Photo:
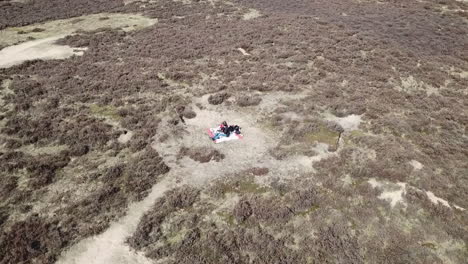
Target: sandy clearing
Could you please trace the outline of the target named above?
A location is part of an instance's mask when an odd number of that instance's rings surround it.
[[[435,194],[430,191],[426,191],[426,194],[432,203],[436,204],[440,203],[445,206],[451,208],[451,206],[449,202],[443,199],[436,196],[435,195]],[[464,211],[465,209],[459,206],[455,205],[452,204],[453,207],[460,210]]]
[[[75,55],[79,56],[83,55],[86,48],[73,48],[69,46],[54,44],[59,39],[71,35],[80,30],[90,31],[105,27],[116,28],[121,28],[126,31],[139,29],[156,24],[158,19],[152,19],[144,17],[140,15],[126,14],[113,14],[104,13],[53,21],[21,27],[14,27],[5,29],[0,31],[0,45],[8,46],[0,51],[0,68],[6,68],[23,63],[23,62],[38,59],[42,60],[59,59],[65,59]],[[28,41],[31,37],[35,40]]]
[[[422,165],[419,161],[415,160],[412,160],[409,162],[410,164],[414,169],[414,170],[418,171],[416,170],[421,170],[423,167],[423,163]]]
[[[118,139],[118,142],[122,144],[124,144],[128,142],[132,137],[133,136],[133,132],[131,131],[126,131],[126,132],[121,134]]]
[[[373,188],[377,188],[382,189],[382,191],[378,198],[384,200],[388,201],[392,207],[396,206],[399,202],[400,203],[404,205],[406,204],[403,198],[403,197],[406,192],[406,186],[407,184],[402,182],[394,183],[378,181],[374,178],[372,178],[368,180],[368,182]]]
[[[340,179],[343,183],[344,187],[345,186],[351,185],[354,182],[352,178],[349,174],[346,174],[345,176]]]
[[[387,182],[383,181],[378,181],[374,178],[372,178],[367,181],[374,188],[378,188],[382,189],[382,193],[377,197],[380,199],[386,200],[390,202],[391,206],[394,207],[398,203],[405,204],[404,197],[407,188],[412,188],[421,191],[425,192],[430,201],[435,204],[441,203],[443,205],[450,208],[455,208],[464,211],[465,209],[459,206],[452,204],[452,205],[447,201],[434,195],[431,191],[425,191],[415,187],[402,182],[394,183]]]
[[[354,115],[356,114],[349,115],[345,117],[337,117],[327,112],[324,116],[326,120],[338,123],[346,132],[353,131],[358,129],[360,124],[362,121],[362,115]]]
[[[397,185],[399,188],[399,189],[391,191],[385,191],[380,194],[379,197],[381,199],[389,201],[392,207],[393,207],[398,203],[406,204],[405,203],[403,200],[403,196],[405,193],[406,187],[406,183],[397,183]]]
[[[262,117],[252,109],[209,105],[207,101],[209,95],[199,98],[194,98],[192,106],[196,113],[196,118],[186,119],[185,130],[171,131],[171,127],[168,123],[170,119],[170,112],[162,120],[161,130],[167,129],[168,138],[161,143],[157,137],[151,146],[159,152],[164,161],[171,169],[164,177],[162,181],[154,186],[149,196],[139,203],[130,205],[127,216],[112,224],[110,228],[100,235],[86,239],[73,246],[62,255],[58,263],[68,264],[83,263],[149,263],[151,262],[139,253],[131,250],[125,243],[125,239],[134,232],[139,220],[157,199],[163,196],[166,191],[176,186],[187,184],[199,187],[203,187],[218,178],[244,171],[253,167],[264,167],[269,168],[270,172],[268,176],[263,176],[262,181],[266,181],[268,177],[292,178],[298,177],[305,172],[314,172],[313,163],[337,153],[328,152],[327,144],[318,144],[310,147],[319,154],[313,157],[297,156],[292,156],[280,161],[273,158],[269,151],[276,146],[280,135],[262,129],[258,119]],[[230,124],[239,124],[242,128],[244,139],[215,144],[211,141],[207,133],[207,128],[214,127],[225,120]],[[203,163],[195,161],[188,157],[177,158],[181,147],[194,148],[205,148],[216,149],[226,157],[218,162],[214,161]],[[202,109],[197,108],[196,104],[203,105]]]
[[[436,196],[430,191],[427,191],[426,193],[428,197],[434,204],[438,204],[439,202],[443,205],[449,207],[450,207],[450,205],[447,201]]]
[[[96,14],[77,17],[66,19],[57,20],[20,27],[10,27],[0,31],[0,46],[8,46],[20,43],[29,40],[31,37],[35,39],[41,39],[58,36],[65,36],[70,35],[78,31],[91,31],[103,28],[121,28],[125,31],[137,30],[146,27],[151,26],[157,23],[157,19],[151,19],[138,14],[127,14],[105,13],[99,13],[101,14]]]
[[[261,16],[261,14],[258,10],[254,9],[249,9],[249,12],[245,13],[243,16],[243,20],[249,20],[257,18]]]
[[[164,160],[172,169],[170,173],[177,177],[182,178],[186,182],[195,185],[202,185],[207,181],[216,177],[223,176],[221,171],[234,172],[250,168],[268,162],[267,153],[269,148],[274,146],[274,139],[271,138],[257,126],[255,119],[249,119],[247,115],[233,111],[226,110],[221,113],[210,109],[196,110],[197,115],[195,118],[186,120],[186,131],[181,135],[174,135],[162,143],[156,143],[152,145],[158,152],[162,154]],[[224,120],[231,124],[239,124],[245,137],[241,140],[231,141],[218,144],[214,144],[209,138],[207,131],[208,128],[216,126]],[[177,160],[177,154],[182,146],[190,148],[213,148],[224,154],[227,157],[219,162],[200,163],[188,158]]]
[[[439,90],[438,88],[434,87],[416,79],[412,76],[410,76],[406,78],[400,78],[401,84],[402,85],[396,85],[395,88],[398,91],[403,92],[412,93],[420,91],[424,91],[429,96],[433,94],[436,95],[440,95]]]
[[[23,62],[38,59],[44,60],[59,59],[65,59],[74,55],[81,56],[87,48],[73,48],[69,46],[55,44],[55,41],[63,37],[63,35],[52,37],[31,41],[8,47],[0,51],[0,68],[6,68],[23,63]]]

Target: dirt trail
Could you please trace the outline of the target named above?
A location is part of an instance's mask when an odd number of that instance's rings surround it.
[[[66,45],[61,45],[55,44],[55,41],[65,36],[60,34],[59,36],[51,37],[43,39],[35,40],[8,47],[0,51],[0,68],[6,68],[23,63],[23,62],[38,59],[44,60],[53,59],[64,59],[76,55],[81,56],[86,48],[73,48]]]
[[[73,264],[86,263],[90,264],[111,263],[117,264],[132,263],[152,263],[142,255],[130,249],[125,243],[125,239],[135,231],[140,219],[146,211],[150,209],[155,200],[159,198],[168,190],[174,187],[174,182],[167,178],[153,186],[149,195],[144,200],[130,205],[126,216],[116,222],[112,223],[110,227],[103,233],[97,236],[82,240],[67,251],[61,256],[57,262],[58,264],[63,263]]]

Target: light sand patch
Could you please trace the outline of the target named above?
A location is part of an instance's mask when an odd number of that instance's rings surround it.
[[[436,196],[430,191],[426,191],[426,193],[428,197],[431,201],[432,203],[436,204],[440,203],[445,206],[451,208],[451,206],[449,202],[443,199]],[[455,205],[452,206],[455,207],[457,209],[464,211],[465,209],[459,206]]]
[[[381,187],[383,184],[377,181],[376,179],[372,178],[368,180],[368,183],[374,188]]]
[[[122,30],[127,31],[136,30],[153,25],[157,23],[157,19],[152,19],[136,14],[130,14],[103,13],[97,14],[83,16],[60,20],[57,20],[20,27],[11,27],[0,31],[0,46],[9,46],[30,40],[31,37],[35,39],[42,39],[52,37],[71,35],[78,31],[91,31],[103,28],[122,28]],[[34,29],[42,29],[38,31]]]
[[[460,8],[451,9],[449,6],[445,5],[442,5],[440,9],[439,10],[443,13],[463,13],[468,11]]]
[[[10,88],[12,81],[13,80],[8,79],[6,79],[2,81],[0,88],[0,106],[6,106],[6,101],[5,103],[4,97],[9,94],[13,94],[14,93]]]
[[[60,153],[60,152],[68,149],[69,147],[66,145],[46,146],[40,147],[33,145],[25,145],[18,149],[18,150],[23,152],[34,156],[47,155],[51,155]]]
[[[311,157],[311,159],[312,163],[320,161],[331,156],[336,155],[336,153],[328,151],[329,145],[324,143],[316,143],[314,147],[311,149],[313,150],[318,154],[316,155]]]
[[[461,78],[468,79],[468,71],[463,71],[459,73],[459,75]]]
[[[399,203],[405,205],[405,200],[404,202],[403,197],[406,192],[406,183],[399,182],[395,184],[396,183],[393,183],[378,181],[376,179],[372,178],[368,180],[368,182],[373,188],[377,188],[382,189],[382,193],[377,197],[380,199],[388,201],[392,207],[396,206]]]
[[[11,85],[12,81],[11,79],[6,79],[4,80],[3,80],[0,86],[2,91],[2,95],[3,94],[3,90],[6,91],[11,92],[11,93],[13,92],[9,89]]]
[[[413,93],[419,91],[425,91],[428,96],[433,94],[438,95],[439,95],[439,89],[436,88],[421,81],[416,80],[413,76],[410,76],[406,78],[401,78],[401,84],[396,86],[395,89],[401,92]]]
[[[192,1],[190,0],[172,0],[175,2],[179,2],[183,4],[188,5],[192,3]]]
[[[313,164],[318,162],[324,159],[337,155],[337,152],[328,152],[329,145],[324,143],[317,142],[311,149],[316,153],[314,156],[296,155],[292,155],[281,162],[277,161],[279,163],[285,162],[290,164],[290,165],[298,168],[302,171],[308,171],[313,173],[317,172],[315,168],[313,168]]]
[[[128,142],[132,137],[133,136],[133,132],[131,131],[127,131],[123,133],[119,136],[118,141],[119,143],[124,144]]]
[[[457,76],[461,78],[466,79],[468,78],[468,71],[466,71],[459,69],[454,68],[456,67],[451,67],[448,71],[449,74],[453,76]]]
[[[395,190],[391,191],[385,191],[380,194],[378,198],[389,201],[392,207],[393,207],[398,203],[404,203],[403,200],[403,196],[405,192],[406,187],[406,183],[397,183],[397,184],[399,188]]]
[[[421,170],[423,167],[423,163],[422,165],[419,161],[413,160],[412,160],[409,162],[410,164],[414,169],[415,170]]]
[[[257,18],[261,16],[261,14],[258,10],[254,9],[249,9],[249,11],[243,15],[243,20],[249,20]]]
[[[250,56],[250,54],[246,52],[243,48],[239,48],[236,50],[239,50],[242,54],[242,55],[246,56]]]
[[[66,45],[61,45],[55,44],[55,41],[63,37],[62,36],[53,37],[31,41],[8,47],[0,51],[0,68],[6,68],[23,63],[23,62],[38,59],[44,60],[59,59],[65,59],[74,55],[81,56],[86,48],[73,48]]]
[[[285,102],[294,101],[300,100],[305,98],[308,96],[306,94],[301,92],[297,93],[292,93],[277,91],[273,92],[259,92],[256,94],[262,98],[261,103],[257,106],[258,110],[256,114],[261,114],[266,115],[273,112],[277,107],[282,106],[288,106],[284,104]],[[303,117],[299,118],[303,120]]]
[[[378,188],[383,190],[382,193],[377,197],[380,199],[386,200],[390,202],[391,206],[394,207],[397,203],[401,203],[405,205],[403,198],[406,192],[406,188],[412,188],[421,191],[421,190],[415,187],[407,185],[406,183],[399,182],[395,184],[395,183],[386,182],[382,181],[377,181],[376,179],[372,178],[367,181],[374,188]],[[451,208],[453,207],[459,210],[465,211],[465,209],[461,207],[456,205],[451,204],[447,201],[434,195],[431,191],[425,191],[430,201],[436,204],[440,203],[445,206]]]
[[[147,2],[143,0],[125,0],[123,1],[124,5],[126,5],[136,2]]]
[[[340,179],[343,183],[344,186],[347,186],[353,184],[354,180],[352,178],[349,174],[347,174],[342,178]]]
[[[346,132],[357,130],[362,120],[361,115],[357,115],[353,114],[345,117],[337,117],[329,113],[325,113],[325,118],[326,120],[338,123]]]

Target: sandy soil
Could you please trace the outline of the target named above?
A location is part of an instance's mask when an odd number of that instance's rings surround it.
[[[27,42],[5,48],[5,49],[0,50],[0,68],[5,68],[20,64],[27,61],[38,59],[42,60],[61,59],[65,59],[75,55],[78,56],[82,56],[86,48],[73,48],[66,45],[58,45],[54,42],[65,36],[56,36]]]

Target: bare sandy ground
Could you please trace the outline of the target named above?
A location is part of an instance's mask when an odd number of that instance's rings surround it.
[[[44,60],[57,59],[65,59],[74,55],[81,56],[86,49],[87,48],[73,48],[69,46],[55,44],[55,41],[65,36],[57,36],[31,41],[8,47],[0,51],[0,68],[7,68],[16,65],[18,65],[26,61],[38,59]]]
[[[157,23],[157,19],[151,19],[138,14],[130,14],[103,13],[99,14],[88,15],[66,19],[54,20],[43,23],[39,23],[21,27],[11,27],[0,31],[0,45],[8,46],[27,41],[31,38],[40,39],[57,36],[65,36],[70,35],[78,31],[91,31],[103,28],[119,28],[125,31],[137,30],[146,27],[151,26]]]
[[[61,59],[65,59],[75,55],[79,56],[83,55],[87,48],[73,48],[66,45],[61,45],[54,43],[58,40],[79,31],[90,31],[105,27],[114,28],[120,28],[125,31],[137,30],[157,23],[157,19],[150,19],[140,15],[114,14],[103,13],[103,14],[88,15],[75,18],[53,21],[21,27],[9,28],[0,31],[0,45],[4,45],[8,46],[0,51],[0,68],[6,68],[23,63],[23,62],[37,59],[42,60]]]
[[[378,181],[374,178],[368,179],[368,182],[373,188],[377,188],[383,190],[377,198],[388,201],[393,208],[398,204],[405,206],[406,204],[405,196],[407,189],[413,188],[411,189],[421,190],[413,186],[411,186],[406,183],[402,182],[394,183]],[[466,209],[454,204],[451,204],[447,201],[441,198],[436,196],[432,191],[426,191],[422,190],[422,191],[426,193],[430,201],[435,204],[439,203],[447,207],[456,209],[464,211]],[[417,161],[414,161],[415,165],[415,169],[417,170],[422,168]]]

